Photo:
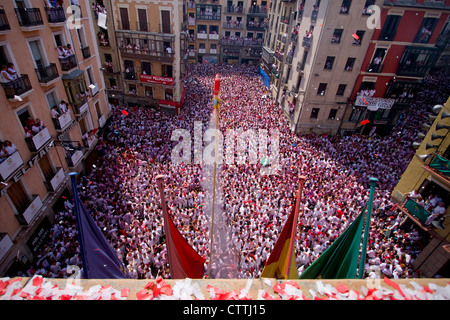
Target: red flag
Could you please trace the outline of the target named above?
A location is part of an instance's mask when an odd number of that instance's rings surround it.
[[[169,257],[170,271],[172,279],[197,278],[203,278],[203,264],[205,263],[205,259],[200,256],[184,238],[178,230],[170,216],[163,210],[165,226],[166,242]]]
[[[351,35],[357,40],[359,40],[360,39],[358,35],[355,33]]]
[[[371,122],[367,119],[364,120],[360,122],[362,126],[363,125],[370,123]]]
[[[128,114],[128,112],[124,110],[122,110],[122,112],[126,117]]]

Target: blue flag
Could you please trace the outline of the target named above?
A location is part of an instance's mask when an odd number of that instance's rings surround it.
[[[79,198],[75,179],[76,173],[70,173],[73,193],[74,197],[74,208],[76,216],[79,242],[82,259],[84,278],[89,279],[123,279],[129,277],[123,264],[118,258],[116,253],[106,239],[102,232],[93,219]]]

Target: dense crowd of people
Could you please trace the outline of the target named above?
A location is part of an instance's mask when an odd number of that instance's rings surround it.
[[[411,264],[422,248],[420,231],[414,225],[406,230],[398,227],[405,217],[390,200],[391,193],[414,153],[411,145],[432,106],[448,97],[449,79],[440,73],[425,77],[422,92],[410,107],[414,112],[403,113],[389,136],[382,137],[376,134],[369,137],[357,134],[342,136],[293,134],[287,119],[266,91],[256,67],[203,64],[190,65],[184,81],[187,89],[185,103],[179,116],[169,114],[150,108],[115,106],[107,130],[97,146],[101,158],[89,175],[80,178],[79,187],[81,198],[133,278],[170,277],[159,193],[155,181],[157,175],[164,175],[165,195],[170,214],[181,233],[197,252],[206,259],[205,276],[210,266],[210,214],[206,209],[212,200],[210,192],[204,187],[205,175],[204,166],[193,162],[178,164],[171,160],[171,151],[178,141],[170,141],[174,129],[186,129],[194,136],[194,121],[202,121],[204,131],[209,127],[212,111],[212,92],[215,74],[219,73],[221,80],[220,130],[225,136],[228,129],[259,130],[278,130],[280,136],[278,165],[271,174],[261,174],[261,163],[220,164],[218,181],[223,197],[218,200],[222,224],[217,229],[225,243],[214,255],[211,276],[219,278],[254,278],[260,275],[296,199],[299,175],[308,176],[302,194],[295,249],[299,275],[350,225],[368,201],[369,177],[378,177],[373,204],[373,214],[365,276],[404,278],[421,276],[413,272]],[[66,200],[65,210],[56,216],[57,223],[52,228],[49,243],[45,245],[35,266],[27,272],[51,277],[64,277],[68,265],[81,265],[76,237],[76,226],[71,204]]]

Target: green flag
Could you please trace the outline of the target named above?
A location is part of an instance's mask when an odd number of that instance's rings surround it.
[[[356,278],[356,274],[361,240],[364,213],[366,209],[365,207],[358,216],[334,242],[302,273],[299,279],[314,279],[318,278],[325,279],[352,279]]]
[[[436,155],[435,159],[430,163],[430,167],[435,169],[439,171],[443,174],[447,176],[450,176],[450,160],[448,160],[445,158],[438,155]]]

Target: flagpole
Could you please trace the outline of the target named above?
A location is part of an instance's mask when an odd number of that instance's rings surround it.
[[[370,183],[370,189],[369,198],[367,206],[367,211],[365,224],[365,228],[361,254],[358,274],[358,278],[361,279],[363,278],[365,262],[366,260],[366,256],[368,240],[370,226],[371,216],[373,197],[374,190],[376,183],[379,179],[372,177],[370,179],[369,177]]]
[[[76,180],[77,172],[71,172],[68,174],[70,177],[73,196],[75,214],[77,223],[78,238],[80,246],[80,252],[82,261],[83,269],[83,275],[85,279],[88,279],[88,267],[86,264],[86,260],[85,256],[84,247],[81,224],[80,211],[80,206],[78,193]]]
[[[215,118],[216,124],[215,148],[214,170],[213,173],[213,189],[212,210],[211,221],[210,244],[210,249],[209,270],[209,278],[211,278],[212,261],[213,243],[214,218],[215,208],[215,201],[216,179],[216,174],[218,147],[218,141],[219,119],[220,97],[220,77],[217,73],[214,81],[213,102],[214,111],[212,112],[216,114]]]
[[[169,252],[169,246],[167,238],[168,237],[167,233],[170,232],[168,218],[168,214],[167,207],[164,194],[163,181],[164,176],[163,175],[159,175],[155,177],[160,194],[160,200],[163,213],[164,227],[164,231],[166,239],[166,246],[167,254],[169,262],[169,268],[171,272],[171,278],[172,276],[172,272],[171,268],[172,268],[171,256]]]
[[[295,236],[297,228],[298,219],[298,215],[300,203],[300,200],[303,188],[306,178],[306,176],[299,176],[299,187],[295,206],[293,226],[292,228],[290,242],[289,246],[288,261],[285,278],[287,280],[290,273],[291,261],[294,248]]]

